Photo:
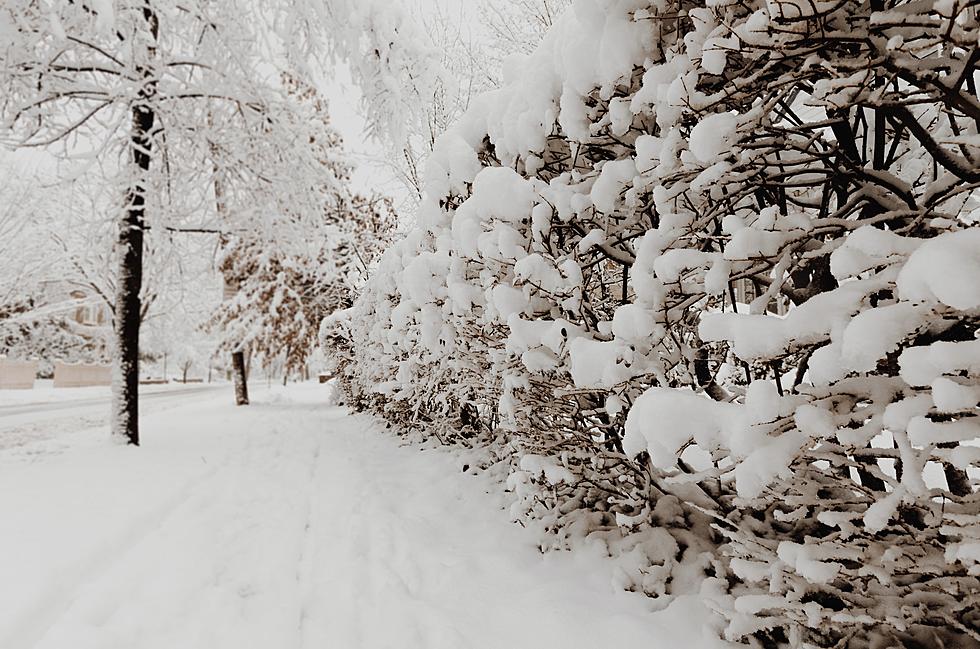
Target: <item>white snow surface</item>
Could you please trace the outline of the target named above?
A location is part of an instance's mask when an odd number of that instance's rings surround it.
[[[655,647],[722,647],[709,612],[693,596],[679,597],[666,609],[654,614],[652,600],[613,587],[615,567],[599,544],[584,543],[571,552],[540,553],[532,533],[512,523],[504,509],[506,496],[488,474],[463,473],[459,454],[444,449],[426,450],[406,444],[372,420],[328,405],[326,386],[306,385],[268,392],[247,408],[232,407],[228,393],[144,419],[142,448],[110,444],[102,427],[0,452],[0,647],[7,649],[299,648],[306,647],[430,649],[632,646],[639,642]]]

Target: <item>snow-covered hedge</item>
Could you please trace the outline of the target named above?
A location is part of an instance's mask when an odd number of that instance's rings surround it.
[[[676,537],[699,516],[713,520],[713,556],[703,562],[702,592],[727,619],[729,639],[864,647],[875,634],[927,645],[980,638],[980,427],[976,408],[980,395],[980,236],[975,188],[980,180],[980,103],[976,94],[977,10],[963,1],[897,2],[578,0],[531,57],[510,61],[505,86],[481,99],[438,144],[427,169],[427,196],[416,230],[388,251],[358,303],[322,331],[342,364],[349,399],[440,437],[492,434],[523,456],[547,457],[569,472],[554,483],[573,483],[561,512],[584,506],[602,514],[594,524],[661,525]],[[670,568],[662,572],[651,594],[671,594]],[[657,501],[681,503],[675,516],[656,515]],[[513,486],[534,473],[521,464]]]

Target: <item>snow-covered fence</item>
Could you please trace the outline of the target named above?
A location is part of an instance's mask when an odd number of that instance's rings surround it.
[[[54,388],[75,387],[106,386],[111,384],[111,366],[106,364],[68,363],[57,360],[54,365]]]
[[[798,2],[636,2],[581,0],[513,74],[507,86],[480,101],[435,145],[417,228],[387,252],[355,306],[324,324],[322,340],[335,357],[350,402],[444,439],[488,432],[519,453],[552,456],[580,482],[563,489],[563,512],[589,507],[596,513],[587,527],[655,525],[670,531],[680,548],[714,547],[701,564],[714,607],[728,619],[727,638],[763,646],[967,646],[980,640],[980,315],[980,228],[976,10],[964,2],[824,3],[819,12]],[[738,306],[738,286],[751,284],[752,303]],[[660,589],[670,594],[670,561],[663,561]],[[698,515],[711,521],[714,531],[690,531]]]
[[[29,389],[33,388],[38,368],[38,360],[21,361],[8,359],[4,356],[0,356],[0,389]]]

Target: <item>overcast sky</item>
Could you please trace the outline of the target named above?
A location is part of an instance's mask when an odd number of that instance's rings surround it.
[[[331,122],[343,137],[346,149],[353,156],[358,167],[354,177],[354,183],[357,189],[364,191],[378,189],[386,193],[397,191],[404,192],[399,183],[378,161],[383,157],[383,150],[380,144],[366,136],[366,124],[361,112],[361,93],[351,80],[349,71],[346,66],[341,64],[329,74],[330,79],[320,89],[328,101]],[[379,174],[387,176],[383,183],[383,188],[378,188]]]

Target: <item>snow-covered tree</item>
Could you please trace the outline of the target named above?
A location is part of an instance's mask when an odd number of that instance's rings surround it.
[[[404,113],[411,116],[404,131],[404,136],[388,154],[388,164],[416,202],[423,197],[425,164],[437,138],[455,123],[476,97],[499,86],[509,59],[515,68],[520,69],[520,57],[533,51],[547,30],[570,4],[570,0],[521,0],[517,2],[492,0],[473,7],[465,5],[455,8],[419,2],[414,15],[415,23],[398,33],[401,38],[408,34],[428,47],[414,46],[413,57],[432,71],[427,77],[410,76],[411,86],[400,94],[401,100],[412,107]]]
[[[652,594],[671,594],[670,567],[686,561],[705,570],[702,592],[728,620],[728,638],[771,645],[869,646],[878,642],[946,646],[980,639],[978,502],[980,369],[977,200],[978,164],[977,15],[971,4],[952,0],[933,3],[679,2],[577,1],[501,89],[478,99],[457,126],[439,140],[429,161],[419,226],[389,251],[354,307],[330,324],[349,349],[340,355],[344,383],[353,402],[374,407],[392,419],[438,436],[491,432],[523,456],[550,456],[574,476],[561,512],[587,505],[600,514],[591,524],[660,525],[671,531],[678,552],[661,561],[660,580],[642,587]]]
[[[21,317],[16,314],[11,318],[0,320],[0,355],[20,359],[39,359],[38,374],[43,378],[52,378],[55,361],[102,363],[106,361],[106,351],[103,339],[83,335],[78,330],[77,324],[61,313],[35,314]]]
[[[357,290],[366,280],[372,264],[392,236],[395,218],[386,199],[373,199],[333,193],[334,205],[324,205],[323,226],[287,243],[285,236],[272,239],[247,235],[233,237],[225,247],[220,264],[224,276],[236,278],[234,295],[219,306],[208,327],[220,333],[220,347],[226,351],[244,353],[268,366],[278,360],[282,361],[284,374],[302,371],[308,357],[317,347],[321,321],[334,312],[350,307]]]
[[[0,309],[7,309],[16,304],[23,305],[29,298],[38,296],[41,280],[49,276],[52,270],[56,273],[50,258],[51,242],[40,232],[52,218],[50,201],[46,200],[46,194],[35,190],[36,185],[43,182],[32,173],[24,174],[17,169],[25,163],[12,157],[4,156],[0,159]]]
[[[256,212],[255,226],[226,234],[219,265],[226,282],[236,288],[233,297],[222,304],[209,321],[210,329],[221,332],[221,348],[236,354],[247,354],[268,364],[282,357],[286,374],[303,368],[308,355],[316,348],[320,320],[334,311],[349,307],[357,287],[364,283],[371,263],[391,237],[395,219],[388,200],[380,197],[367,198],[353,193],[350,186],[351,167],[343,151],[342,140],[330,124],[326,103],[314,88],[289,75],[284,79],[289,105],[279,118],[305,147],[317,169],[308,175],[297,174],[295,156],[264,157],[263,176],[295,178],[291,191],[305,195],[304,203],[279,199],[261,206],[235,202],[235,196],[227,194],[223,177],[218,179],[222,213],[237,214],[234,221],[242,223],[241,212]]]
[[[204,331],[204,326],[222,300],[221,276],[215,266],[213,255],[215,244],[213,237],[192,237],[173,234],[173,240],[168,248],[173,261],[167,269],[170,276],[166,282],[155,282],[155,296],[144,320],[141,348],[144,375],[168,378],[176,376],[186,380],[188,373],[200,378],[214,366],[218,343],[217,337]]]
[[[0,164],[0,355],[24,359],[39,358],[41,375],[50,375],[53,360],[102,360],[104,349],[103,339],[86,336],[69,316],[83,305],[66,291],[51,291],[52,284],[63,282],[68,269],[58,252],[57,243],[49,235],[54,223],[61,220],[58,200],[62,192],[49,176],[33,168],[29,156],[4,156]]]
[[[228,231],[228,214],[243,227],[262,227],[262,219],[283,210],[280,202],[299,214],[308,197],[302,188],[325,180],[311,176],[323,170],[305,142],[298,139],[285,112],[291,106],[276,69],[280,63],[303,67],[303,57],[318,51],[317,2],[297,8],[290,2],[264,3],[160,0],[122,0],[41,4],[27,0],[13,0],[0,6],[0,129],[6,145],[43,148],[70,158],[94,161],[89,168],[100,173],[113,196],[113,220],[117,228],[114,308],[116,380],[113,432],[138,444],[138,349],[145,232],[155,229]],[[220,177],[227,214],[215,216],[214,179]],[[294,163],[291,172],[270,176],[267,171],[290,155]],[[276,38],[278,25],[290,27]]]
[[[572,4],[571,0],[489,0],[479,5],[480,24],[483,32],[483,42],[480,52],[484,64],[483,75],[490,86],[500,86],[507,57],[522,57],[532,53],[563,12]]]
[[[276,23],[284,40],[293,40],[299,33],[312,52],[327,52],[333,59],[345,61],[350,67],[353,80],[362,92],[364,113],[371,134],[392,147],[396,152],[401,150],[414,129],[425,123],[425,103],[440,84],[444,70],[440,62],[440,54],[426,39],[419,25],[404,5],[378,0],[323,0],[303,4]]]

